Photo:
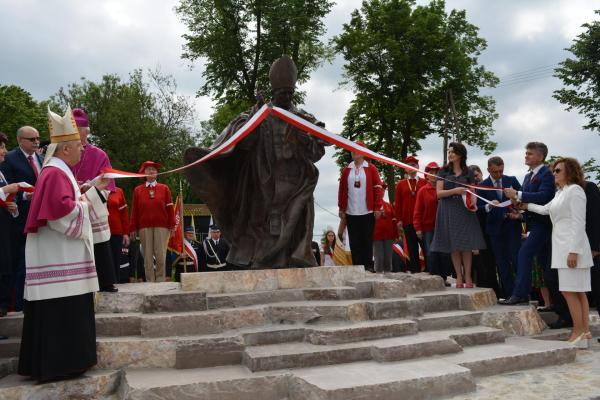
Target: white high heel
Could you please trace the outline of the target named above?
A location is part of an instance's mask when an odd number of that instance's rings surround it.
[[[586,337],[587,333],[583,333],[571,341],[567,342],[579,349],[589,349],[589,341]]]

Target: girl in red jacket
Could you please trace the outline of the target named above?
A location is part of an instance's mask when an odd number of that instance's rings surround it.
[[[417,236],[421,242],[425,259],[426,271],[435,274],[441,275],[444,279],[447,277],[442,274],[437,273],[439,269],[437,265],[434,265],[436,259],[431,254],[430,249],[430,245],[433,238],[438,203],[436,186],[437,174],[440,168],[437,163],[432,162],[426,165],[425,171],[434,175],[432,176],[426,174],[427,184],[420,189],[417,193],[413,219],[413,223]]]

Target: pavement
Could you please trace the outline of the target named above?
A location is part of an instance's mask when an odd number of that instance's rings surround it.
[[[504,400],[508,399],[529,400],[600,400],[600,345],[595,338],[589,350],[578,350],[575,362],[571,363],[503,374],[476,379],[477,391],[473,393],[446,398],[446,400],[460,400],[464,399],[483,400]]]

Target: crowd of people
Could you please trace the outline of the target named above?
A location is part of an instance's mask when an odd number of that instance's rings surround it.
[[[596,183],[584,181],[582,166],[574,158],[560,158],[547,164],[548,148],[542,142],[529,142],[525,149],[525,163],[529,169],[522,185],[516,177],[504,175],[504,161],[498,156],[489,157],[487,169],[489,176],[484,179],[481,169],[476,165],[467,166],[467,150],[463,144],[454,142],[448,146],[448,163],[441,167],[433,161],[425,166],[425,179],[418,176],[419,159],[412,155],[403,160],[408,166],[405,177],[396,184],[394,207],[384,201],[385,186],[375,165],[357,153],[352,153],[352,161],[341,173],[338,196],[339,215],[342,225],[347,227],[352,264],[361,265],[373,272],[403,271],[413,273],[422,271],[441,276],[446,281],[449,275],[454,275],[456,288],[471,288],[475,285],[494,289],[501,305],[527,304],[533,298],[542,303],[540,310],[557,312],[558,319],[550,328],[573,327],[569,342],[583,346],[592,338],[589,329],[589,296],[600,312],[600,208],[600,191]],[[341,228],[337,236],[329,229],[323,243],[324,265],[330,265],[338,247],[331,245],[344,238]],[[391,244],[399,242],[406,251],[403,265],[390,262]]]
[[[175,227],[174,207],[169,187],[156,181],[160,163],[145,161],[138,172],[145,174],[144,182],[134,189],[130,213],[125,195],[113,180],[99,177],[111,164],[107,153],[88,142],[90,132],[88,115],[84,109],[68,109],[64,116],[48,112],[50,141],[46,146],[41,146],[39,130],[26,125],[16,131],[17,147],[8,151],[8,135],[0,133],[0,317],[6,316],[9,311],[23,312],[24,319],[18,372],[42,382],[81,374],[96,363],[94,292],[118,292],[115,284],[130,281],[162,282],[180,278],[180,272],[225,270],[229,244],[221,238],[218,225],[212,224],[210,236],[201,245],[195,241],[195,232],[186,232],[186,243],[195,250],[193,270],[191,260],[180,256],[167,265],[167,242]]]
[[[559,316],[554,328],[573,326],[570,342],[581,346],[590,339],[588,293],[596,306],[600,305],[600,209],[600,191],[595,183],[584,181],[582,168],[574,158],[561,158],[547,165],[548,148],[541,142],[527,143],[524,162],[530,169],[522,184],[514,177],[504,175],[504,161],[496,156],[489,158],[485,180],[480,167],[467,165],[467,149],[455,141],[448,146],[448,163],[440,167],[435,161],[425,165],[425,178],[418,175],[420,161],[414,156],[406,157],[407,175],[395,185],[394,205],[383,200],[387,187],[374,164],[358,153],[352,153],[352,162],[342,170],[338,196],[340,224],[337,231],[328,227],[321,246],[313,242],[313,252],[318,265],[363,265],[371,272],[405,271],[410,273],[425,272],[441,276],[446,281],[453,274],[456,288],[489,287],[495,290],[502,306],[520,304],[539,298],[545,310],[554,310]],[[42,382],[81,374],[96,363],[94,291],[118,292],[115,283],[144,280],[150,282],[179,281],[182,272],[236,270],[226,259],[230,248],[216,224],[210,226],[210,237],[198,243],[193,227],[185,227],[185,243],[192,249],[193,257],[182,254],[169,260],[166,245],[177,223],[170,188],[156,181],[161,164],[148,160],[139,167],[144,181],[133,190],[130,212],[123,190],[101,174],[112,165],[106,152],[88,142],[90,131],[86,110],[69,108],[63,117],[49,111],[50,144],[42,150],[38,130],[28,125],[16,131],[17,147],[7,151],[8,136],[0,132],[0,318],[10,310],[25,312],[18,372]],[[401,257],[394,249],[404,249]],[[73,350],[65,356],[64,348]]]

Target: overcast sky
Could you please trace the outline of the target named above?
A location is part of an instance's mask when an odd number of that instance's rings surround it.
[[[117,73],[124,77],[135,68],[160,68],[163,73],[172,74],[176,79],[181,93],[189,96],[196,104],[198,123],[212,114],[210,98],[194,98],[195,93],[201,84],[202,62],[196,62],[191,69],[188,62],[180,58],[185,30],[173,11],[176,0],[77,1],[71,0],[0,0],[0,84],[14,84],[26,88],[38,101],[47,98],[60,88],[83,77],[96,81],[105,73]],[[487,40],[488,48],[480,58],[480,62],[507,82],[498,88],[485,91],[496,99],[499,116],[494,125],[498,147],[496,153],[504,158],[507,172],[522,179],[526,171],[523,161],[524,143],[538,139],[548,144],[551,154],[574,156],[583,161],[597,155],[598,135],[581,129],[584,120],[574,112],[568,113],[552,96],[552,91],[560,87],[560,81],[551,77],[551,67],[569,55],[564,50],[582,30],[581,25],[596,18],[593,11],[600,6],[597,0],[447,0],[447,9],[466,9],[468,20],[480,28],[480,36]],[[341,130],[344,114],[353,96],[352,92],[338,87],[342,72],[342,60],[338,59],[314,72],[310,82],[301,87],[308,93],[304,108],[326,123],[328,129],[337,133]],[[337,214],[337,187],[338,171],[329,148],[325,157],[319,162],[320,179],[315,195],[316,205],[315,233],[320,233],[328,224],[336,228],[339,220],[330,213]],[[339,33],[353,10],[361,6],[360,0],[339,0],[326,20],[328,38]],[[432,138],[423,143],[423,150],[419,155],[422,166],[430,161],[442,162],[442,144],[440,139]],[[469,148],[469,162],[485,167],[487,157],[475,148]]]

